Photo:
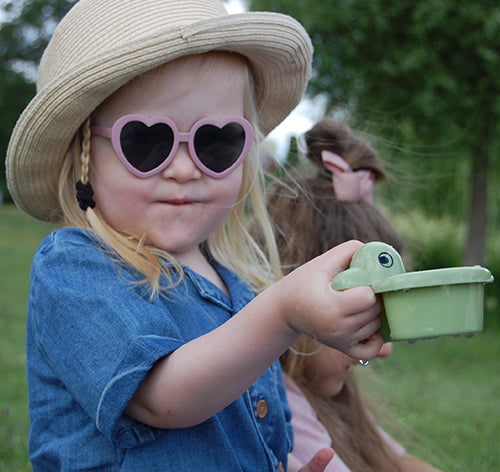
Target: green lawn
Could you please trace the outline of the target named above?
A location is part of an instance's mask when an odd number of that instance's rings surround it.
[[[376,372],[378,381],[374,389],[372,379],[366,379],[379,402],[385,405],[403,430],[404,444],[410,451],[452,472],[487,472],[500,470],[500,368],[500,331],[492,329],[472,337],[444,338],[433,341],[421,341],[414,344],[396,343],[393,356],[386,360],[376,360],[368,367],[358,369],[359,374]],[[26,217],[11,205],[0,206],[0,472],[30,471],[27,449],[28,422],[24,345],[25,316],[30,260],[41,238],[54,228],[49,225],[39,223]]]
[[[31,470],[27,454],[27,438],[29,423],[27,413],[27,394],[25,372],[25,351],[24,347],[25,315],[28,289],[29,271],[31,258],[42,237],[50,231],[53,227],[35,221],[25,216],[11,205],[0,206],[0,380],[0,470],[8,472]]]
[[[376,374],[377,396],[403,428],[403,433],[408,430],[416,434],[403,434],[404,444],[410,452],[448,471],[479,472],[500,471],[500,371],[499,367],[500,351],[500,332],[491,330],[476,334],[473,338],[459,337],[446,337],[431,341],[422,341],[412,344],[405,342],[394,344],[393,354],[389,359],[373,361],[373,369]]]

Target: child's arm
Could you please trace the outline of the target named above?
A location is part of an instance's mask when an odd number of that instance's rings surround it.
[[[277,358],[303,333],[315,337],[321,342],[341,350],[354,358],[373,359],[382,345],[382,337],[375,333],[380,325],[378,314],[380,307],[375,295],[370,287],[359,287],[336,293],[331,288],[331,283],[335,275],[347,267],[352,256],[362,243],[352,241],[337,247],[299,268],[261,293],[243,309],[220,327],[184,345],[168,356],[158,361],[143,381],[126,410],[127,415],[149,425],[162,428],[177,428],[193,426],[210,418],[237,398],[258,379]]]

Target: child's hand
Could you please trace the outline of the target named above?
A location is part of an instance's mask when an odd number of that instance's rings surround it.
[[[294,332],[306,334],[324,344],[340,350],[353,358],[370,360],[376,356],[382,345],[382,337],[376,332],[380,326],[379,312],[381,308],[380,303],[370,287],[358,287],[342,291],[333,291],[332,284],[334,277],[343,270],[347,268],[354,253],[363,244],[356,241],[349,241],[330,250],[293,271],[274,286],[279,292],[279,308],[284,317],[284,321]]]
[[[323,448],[315,454],[311,460],[305,465],[301,467],[296,459],[290,454],[289,457],[289,463],[288,472],[323,472],[332,459],[334,455],[334,451],[330,448]]]

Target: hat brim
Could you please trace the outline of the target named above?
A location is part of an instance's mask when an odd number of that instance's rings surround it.
[[[58,221],[62,218],[58,200],[58,180],[61,167],[72,139],[82,123],[100,103],[132,78],[182,56],[218,50],[238,53],[248,58],[254,76],[256,97],[261,131],[266,135],[282,121],[300,101],[310,74],[312,48],[308,35],[297,21],[286,15],[268,12],[249,12],[203,20],[189,25],[156,33],[128,43],[126,49],[121,47],[104,51],[76,64],[41,89],[25,109],[14,128],[7,152],[6,169],[9,190],[15,202],[23,211],[37,219],[45,221]]]

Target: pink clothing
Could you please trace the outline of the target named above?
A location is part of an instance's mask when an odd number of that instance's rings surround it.
[[[294,437],[294,447],[292,453],[298,461],[305,465],[321,448],[328,447],[332,447],[331,439],[325,427],[320,423],[314,410],[298,386],[286,375],[284,375],[285,385],[287,392],[288,401],[292,414],[292,422]],[[336,454],[325,470],[325,472],[351,472],[339,456],[340,455]],[[405,449],[384,431],[380,429],[381,433],[387,442],[397,455],[404,455]]]

